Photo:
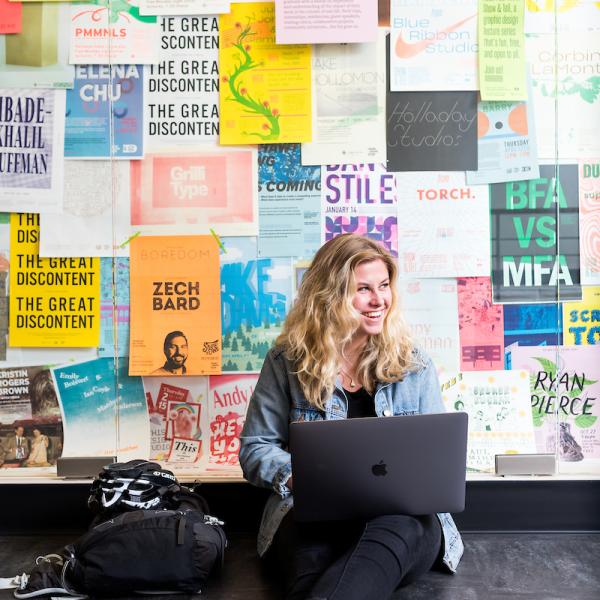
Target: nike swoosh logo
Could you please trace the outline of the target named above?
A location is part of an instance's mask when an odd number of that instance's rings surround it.
[[[400,58],[410,58],[415,56],[422,52],[431,45],[439,41],[439,36],[455,30],[468,21],[476,17],[476,15],[471,16],[466,18],[435,33],[433,39],[428,39],[413,43],[407,43],[402,37],[402,33],[399,34],[395,45],[395,53]]]

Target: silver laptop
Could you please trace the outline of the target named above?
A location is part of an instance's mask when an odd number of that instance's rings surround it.
[[[464,510],[468,416],[464,411],[453,413],[298,422],[290,423],[290,449],[292,461],[294,512],[297,521],[309,521],[366,518],[387,514],[401,514],[420,515],[441,512],[459,512]]]

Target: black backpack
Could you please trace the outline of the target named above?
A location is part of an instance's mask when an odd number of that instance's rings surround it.
[[[74,543],[65,548],[66,558],[69,564],[64,571],[69,587],[78,591],[96,596],[115,596],[120,594],[170,592],[199,593],[211,572],[222,566],[227,541],[220,521],[196,509],[179,510],[139,510],[123,513],[94,527]]]

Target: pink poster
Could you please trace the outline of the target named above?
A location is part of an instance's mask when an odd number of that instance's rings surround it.
[[[210,376],[209,381],[208,406],[209,414],[210,446],[208,470],[239,470],[238,454],[240,445],[239,436],[242,430],[249,402],[258,378],[258,374],[245,374],[243,375],[230,375]]]
[[[133,226],[140,226],[166,233],[165,228],[171,227],[170,233],[210,233],[210,227],[221,236],[244,236],[257,235],[257,214],[256,153],[254,149],[243,150],[182,152],[175,154],[147,154],[143,161],[131,161],[131,222]]]
[[[344,0],[343,5],[337,0],[319,0],[319,2],[308,2],[304,0],[275,0],[276,18],[276,44],[331,43],[343,43],[374,42],[377,36],[378,16],[378,4],[372,0]]]
[[[580,236],[581,283],[585,285],[600,285],[600,159],[580,161],[579,168],[579,214]]]
[[[22,25],[22,4],[19,2],[11,2],[8,0],[0,0],[0,34],[20,33]]]
[[[503,309],[502,305],[493,304],[491,292],[491,282],[489,277],[457,278],[459,326],[461,371],[504,370],[504,328]]]

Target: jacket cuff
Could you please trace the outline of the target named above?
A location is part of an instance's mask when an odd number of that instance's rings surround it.
[[[291,476],[291,463],[287,462],[277,471],[273,479],[273,489],[280,497],[284,498],[290,495],[291,491],[289,489],[286,485]]]

